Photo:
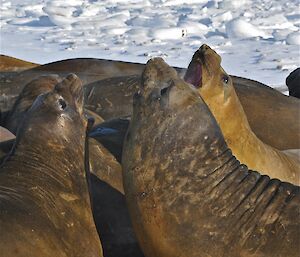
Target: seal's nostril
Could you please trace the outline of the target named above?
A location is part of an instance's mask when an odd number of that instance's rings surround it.
[[[64,99],[60,98],[61,99],[58,99],[59,106],[61,110],[64,110],[65,109],[67,105]]]
[[[75,75],[76,74],[71,73],[67,75],[66,79],[70,81],[73,81],[79,78]]]

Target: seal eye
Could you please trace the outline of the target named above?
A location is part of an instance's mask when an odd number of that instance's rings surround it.
[[[59,107],[62,111],[63,110],[67,107],[67,105],[64,99],[60,98],[58,100]]]
[[[164,87],[161,91],[161,94],[162,96],[166,94],[168,90],[168,87],[165,88]]]
[[[223,83],[228,84],[229,82],[229,76],[228,75],[224,75],[222,78]]]

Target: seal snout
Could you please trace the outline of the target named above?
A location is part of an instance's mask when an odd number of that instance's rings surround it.
[[[177,72],[171,67],[161,58],[157,57],[158,58],[153,58],[148,61],[146,65],[145,69],[142,75],[142,89],[141,87],[142,92],[146,97],[151,94],[157,95],[157,97],[166,96],[173,84],[173,80],[177,78]]]
[[[69,85],[70,91],[73,96],[79,98],[77,97],[82,97],[83,93],[82,83],[78,76],[74,75],[76,74],[70,73],[66,78],[66,79],[69,83]]]

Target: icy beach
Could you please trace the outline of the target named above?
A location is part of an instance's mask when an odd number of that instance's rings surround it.
[[[291,71],[300,66],[300,55],[299,51],[300,43],[300,9],[298,0],[287,1],[283,0],[270,1],[264,0],[189,0],[185,1],[181,0],[75,0],[65,1],[57,0],[53,1],[39,0],[1,0],[0,12],[1,40],[1,53],[34,62],[45,63],[68,58],[89,57],[119,60],[144,63],[153,56],[160,56],[172,65],[186,68],[194,52],[201,44],[206,43],[216,50],[223,58],[223,66],[228,73],[257,80],[282,90],[285,83],[285,78]]]

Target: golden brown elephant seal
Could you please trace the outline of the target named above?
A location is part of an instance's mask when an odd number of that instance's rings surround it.
[[[261,175],[257,172],[248,170],[246,166],[239,163],[228,148],[216,121],[197,91],[178,77],[175,71],[160,59],[154,59],[149,61],[143,74],[143,82],[140,91],[135,95],[133,115],[125,141],[122,162],[123,167],[125,194],[131,217],[140,245],[147,257],[222,257],[226,256],[237,257],[295,257],[299,255],[300,236],[300,187]]]
[[[1,166],[0,173],[0,252],[7,257],[26,256],[38,257],[42,256],[49,257],[55,256],[60,257],[76,256],[97,257],[102,256],[102,249],[93,219],[85,169],[85,144],[87,122],[83,114],[83,92],[80,80],[74,75],[69,75],[50,92],[39,96],[28,111],[24,120],[18,130],[16,142],[13,151]]]
[[[246,164],[251,170],[259,170],[261,173],[269,175],[271,178],[275,178],[295,184],[300,186],[300,161],[266,144],[259,139],[251,129],[246,115],[233,86],[232,80],[229,75],[225,72],[221,66],[221,57],[207,45],[202,45],[194,55],[185,76],[185,80],[195,86],[215,117],[221,129],[227,144],[233,153],[240,162]]]

